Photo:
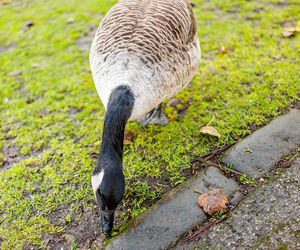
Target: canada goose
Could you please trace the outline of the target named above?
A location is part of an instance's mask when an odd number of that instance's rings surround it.
[[[127,122],[136,119],[143,125],[152,123],[165,125],[168,121],[160,108],[161,102],[175,95],[188,85],[199,66],[200,56],[200,49],[195,16],[189,0],[121,0],[110,9],[99,25],[91,47],[90,56],[91,71],[98,94],[106,110],[100,153],[91,180],[96,200],[101,210],[102,230],[106,235],[112,232],[114,217],[114,211],[123,197],[125,186],[124,174],[122,168],[123,146],[124,129]]]

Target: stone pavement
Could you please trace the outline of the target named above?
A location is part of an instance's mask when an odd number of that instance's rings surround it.
[[[201,235],[201,241],[183,245],[178,242],[181,236],[196,226],[205,222],[208,218],[197,205],[198,194],[193,193],[193,188],[206,192],[215,188],[221,188],[227,196],[238,190],[239,185],[232,179],[225,177],[219,169],[211,167],[201,171],[184,183],[164,195],[161,200],[142,214],[134,218],[128,225],[126,230],[112,240],[106,249],[165,249],[170,248],[183,249],[204,248],[208,249],[217,248],[248,249],[252,248],[267,249],[294,249],[298,247],[296,239],[299,234],[299,165],[299,156],[294,164],[283,172],[279,177],[258,186],[233,212],[227,220],[213,227]],[[300,146],[300,110],[294,109],[287,114],[277,118],[265,127],[258,130],[234,146],[226,152],[222,162],[226,165],[230,165],[234,169],[246,174],[251,177],[259,177],[270,171],[278,160]]]
[[[300,197],[299,193],[300,187],[300,157],[294,161],[291,167],[286,169],[272,180],[270,180],[263,184],[241,202],[238,208],[234,210],[229,218],[222,223],[216,225],[202,234],[201,239],[197,242],[191,242],[190,244],[178,245],[175,249],[269,249],[300,249]]]

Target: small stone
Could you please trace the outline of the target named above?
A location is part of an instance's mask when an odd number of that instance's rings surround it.
[[[236,192],[233,197],[230,201],[230,204],[234,206],[237,206],[238,204],[242,199],[243,198],[243,194],[240,192]]]
[[[76,20],[73,18],[68,18],[67,21],[68,24],[70,24],[74,22]]]
[[[7,76],[11,77],[14,76],[21,75],[22,73],[22,71],[18,70],[16,71],[10,72]]]
[[[180,100],[177,98],[173,98],[169,100],[168,105],[172,107],[176,107],[179,103],[180,105]]]

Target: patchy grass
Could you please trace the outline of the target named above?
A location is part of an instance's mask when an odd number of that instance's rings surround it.
[[[116,1],[112,0],[60,1],[56,0],[34,1],[13,1],[9,5],[0,5],[0,156],[0,246],[4,249],[11,248],[52,246],[85,247],[102,244],[103,238],[100,234],[100,220],[90,185],[90,177],[100,146],[104,109],[97,96],[89,70],[88,53],[80,50],[77,44],[81,41],[88,41],[103,15]],[[262,1],[230,0],[214,0],[210,1],[194,0],[203,57],[200,68],[191,86],[177,95],[183,105],[189,100],[190,107],[180,116],[177,109],[166,104],[165,111],[172,120],[168,126],[162,127],[153,125],[143,129],[135,122],[128,123],[127,128],[136,134],[136,139],[125,148],[124,167],[127,185],[124,200],[117,216],[117,228],[131,216],[136,216],[152,204],[165,192],[186,179],[184,171],[190,168],[193,157],[228,144],[251,133],[251,125],[260,126],[266,123],[268,118],[278,116],[284,108],[299,99],[300,73],[300,33],[285,39],[281,34],[286,27],[300,26],[299,2],[295,1],[266,0]],[[200,127],[208,123],[214,114],[216,118],[212,124],[220,133],[222,138],[216,139],[198,134]],[[223,54],[216,54],[222,46],[230,52]],[[33,26],[25,25],[28,20],[33,22]]]

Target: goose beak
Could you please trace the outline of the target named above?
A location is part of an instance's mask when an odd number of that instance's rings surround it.
[[[114,215],[114,211],[106,210],[105,211],[101,211],[101,216],[102,228],[102,232],[107,235],[110,235],[113,229]]]

